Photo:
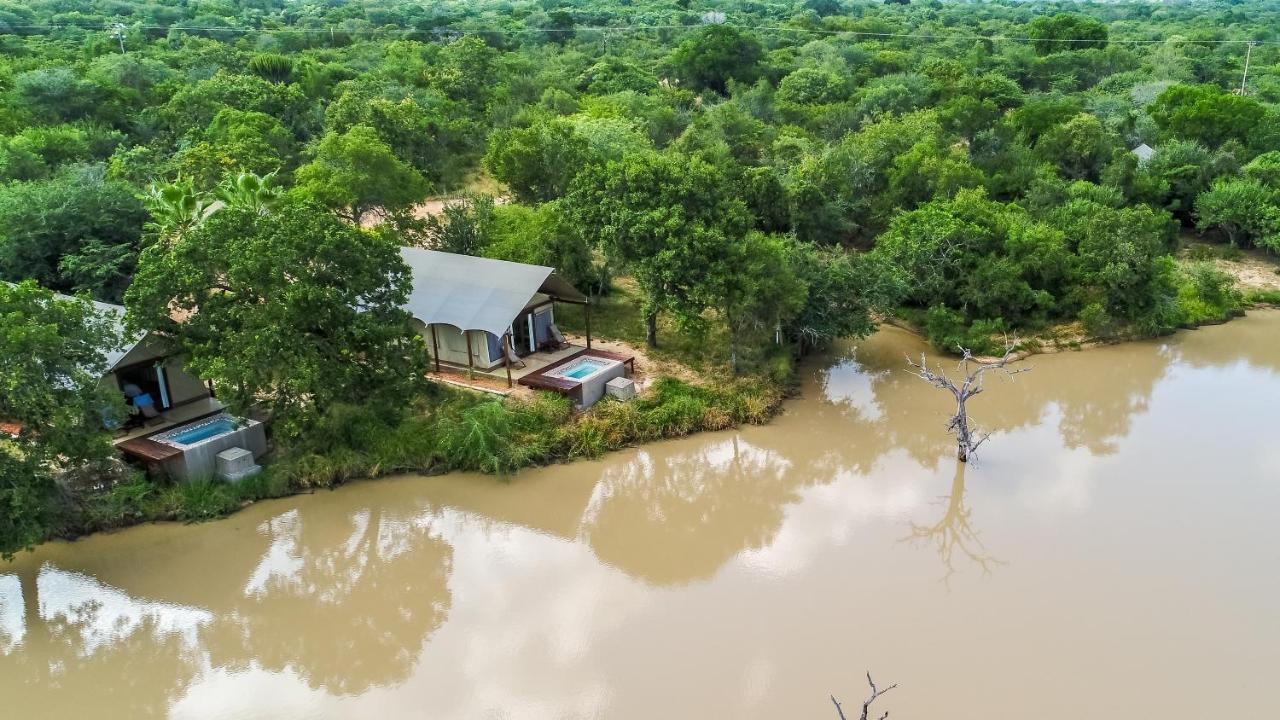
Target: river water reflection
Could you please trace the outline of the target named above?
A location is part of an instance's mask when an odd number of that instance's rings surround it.
[[[7,718],[567,718],[834,717],[828,694],[855,701],[864,696],[863,671],[902,685],[881,702],[898,718],[1280,718],[1280,697],[1272,689],[1280,655],[1280,312],[1262,312],[1240,321],[1149,343],[1033,358],[1034,372],[991,384],[971,410],[995,434],[974,465],[957,467],[943,426],[947,398],[903,371],[903,353],[922,349],[914,339],[892,328],[810,367],[803,395],[771,426],[695,437],[500,480],[476,476],[391,479],[257,505],[224,521],[195,526],[157,525],[42,547],[0,568],[0,693]]]

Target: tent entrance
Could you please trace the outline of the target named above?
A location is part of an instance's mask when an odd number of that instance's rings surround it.
[[[514,320],[511,328],[512,344],[518,357],[524,357],[534,352],[536,345],[532,342],[531,311],[522,311]]]

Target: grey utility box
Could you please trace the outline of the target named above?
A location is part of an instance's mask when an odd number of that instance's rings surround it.
[[[616,399],[625,401],[635,397],[636,391],[634,380],[623,377],[617,377],[609,381],[606,385],[606,393],[610,396]]]
[[[229,482],[236,482],[243,478],[256,474],[261,471],[261,467],[255,463],[253,453],[248,449],[237,447],[233,447],[218,453],[216,457],[217,474],[219,478]]]

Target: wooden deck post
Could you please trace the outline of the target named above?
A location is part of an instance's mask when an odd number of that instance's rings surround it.
[[[472,350],[472,343],[470,333],[470,331],[464,331],[464,335],[466,339],[468,358],[468,379],[473,379],[474,375],[473,370],[474,366],[474,362]]]
[[[502,337],[502,350],[506,372],[508,389],[513,387],[511,368],[511,360],[508,351],[511,334],[510,331]]]
[[[586,344],[587,349],[591,349],[591,304],[589,299],[584,305],[585,309]]]
[[[440,373],[440,360],[439,355],[437,333],[435,324],[433,322],[430,326],[432,341],[432,350],[435,367],[435,372]]]

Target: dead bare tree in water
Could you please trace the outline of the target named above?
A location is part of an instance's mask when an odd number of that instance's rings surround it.
[[[920,362],[916,363],[907,355],[906,360],[913,370],[908,371],[938,388],[949,391],[956,399],[957,409],[948,422],[947,429],[955,433],[957,440],[957,459],[963,463],[989,438],[989,433],[981,434],[975,423],[971,428],[971,420],[967,412],[966,401],[984,391],[983,378],[985,373],[992,370],[1000,370],[1009,376],[1028,371],[1032,368],[1008,369],[1007,365],[1015,360],[1013,352],[1017,342],[1006,343],[1005,353],[999,358],[991,362],[981,362],[966,348],[960,348],[962,356],[957,368],[964,373],[964,381],[958,387],[944,372],[929,370],[925,355],[921,353]]]
[[[869,710],[873,702],[880,696],[897,687],[896,683],[887,687],[882,690],[878,689],[871,676],[868,670],[867,677],[872,693],[864,702],[859,720],[868,720],[869,714]],[[840,702],[832,694],[831,699],[835,707],[841,720],[849,720],[844,713]],[[879,720],[884,720],[889,716],[889,711],[885,711],[883,715],[880,716]]]

